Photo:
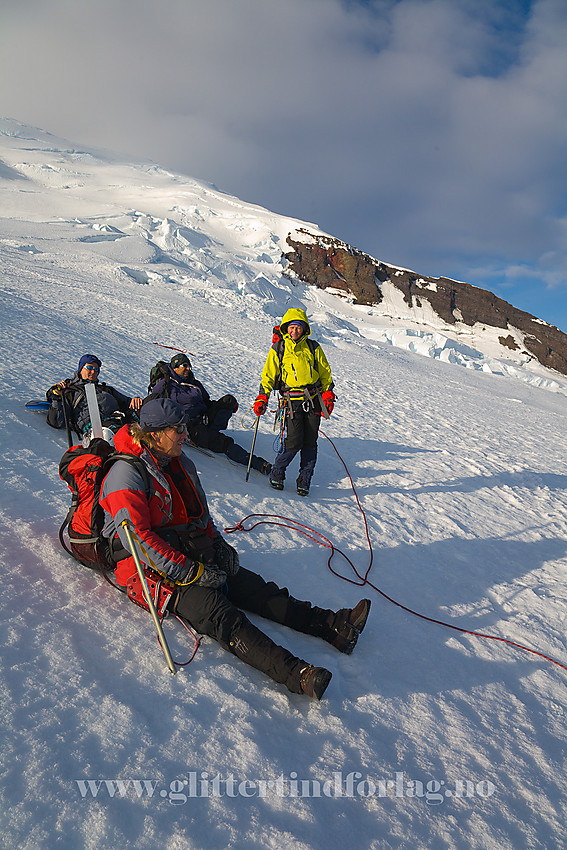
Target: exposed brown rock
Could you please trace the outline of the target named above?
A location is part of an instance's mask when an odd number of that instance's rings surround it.
[[[498,340],[500,344],[513,350],[517,350],[520,349],[512,335],[508,335],[507,337],[499,336]]]
[[[525,353],[535,357],[542,365],[567,375],[567,335],[558,329],[515,307],[487,290],[451,279],[421,276],[412,271],[398,269],[381,262],[337,239],[314,234],[304,229],[305,241],[295,240],[288,236],[287,242],[292,250],[284,255],[288,263],[288,272],[305,282],[325,289],[330,287],[341,290],[358,304],[377,305],[384,299],[379,285],[387,280],[399,289],[408,305],[420,307],[427,300],[433,309],[446,324],[460,322],[472,326],[476,323],[506,330],[512,327],[524,334]],[[500,343],[513,350],[519,349],[513,335],[499,337]]]

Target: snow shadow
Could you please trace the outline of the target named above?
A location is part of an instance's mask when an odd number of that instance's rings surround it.
[[[29,179],[26,175],[22,173],[8,165],[2,160],[0,160],[0,179],[13,180],[21,180],[28,181]]]
[[[567,490],[567,474],[542,472],[526,468],[518,471],[503,471],[493,475],[483,474],[443,479],[440,473],[439,480],[423,483],[413,477],[410,489],[406,483],[378,483],[366,486],[365,497],[381,494],[411,493],[412,497],[430,493],[472,493],[485,488],[522,488],[534,491],[541,488],[557,491]],[[347,466],[356,485],[365,480],[393,474],[401,474],[406,482],[413,472],[402,466],[391,468],[376,466],[384,462],[400,460],[423,454],[439,454],[441,450],[412,445],[351,437],[331,438],[337,450]],[[329,484],[336,480],[337,475],[344,476],[342,465],[332,445],[323,437],[319,442],[319,464],[313,480],[313,486],[321,485],[317,492],[317,499],[325,500],[336,496],[329,488]]]
[[[443,493],[452,492],[471,493],[486,488],[500,488],[504,487],[528,489],[534,491],[541,488],[558,491],[567,489],[567,475],[551,473],[537,472],[529,470],[523,470],[518,472],[503,472],[496,475],[483,475],[464,477],[427,484],[412,484],[411,491],[412,496],[429,493]],[[376,493],[399,493],[408,492],[408,487],[391,485],[377,485]]]
[[[374,567],[368,579],[393,600],[420,614],[468,630],[485,632],[522,643],[551,656],[567,648],[562,629],[563,614],[559,603],[555,624],[545,613],[545,607],[539,605],[538,595],[552,595],[553,583],[542,570],[544,563],[567,557],[567,540],[554,538],[526,542],[493,538],[486,540],[455,538],[434,543],[414,545],[403,544],[390,548],[375,549]],[[496,641],[470,637],[419,618],[403,610],[368,586],[367,590],[374,607],[361,646],[372,642],[380,654],[386,649],[389,665],[402,672],[387,678],[387,695],[406,697],[417,692],[435,694],[448,688],[471,687],[501,680],[503,675],[519,679],[535,665],[548,667],[549,662]],[[530,598],[534,633],[548,633],[551,643],[542,647],[532,647],[530,622],[522,613],[524,605],[516,606],[516,596],[521,603]],[[455,662],[455,651],[463,657]],[[567,656],[556,659],[567,664]]]

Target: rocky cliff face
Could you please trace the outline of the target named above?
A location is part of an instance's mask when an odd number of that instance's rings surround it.
[[[343,292],[357,304],[379,306],[383,300],[383,284],[389,283],[400,291],[409,308],[422,308],[427,304],[445,325],[479,325],[503,330],[498,338],[500,344],[520,354],[536,358],[545,367],[567,374],[567,335],[558,329],[527,313],[518,309],[489,291],[464,283],[445,278],[433,278],[419,275],[412,271],[397,268],[379,261],[336,239],[314,234],[306,230],[298,232],[305,239],[286,239],[291,249],[286,255],[288,275],[323,289],[331,288]]]

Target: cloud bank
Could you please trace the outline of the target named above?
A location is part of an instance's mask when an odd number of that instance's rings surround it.
[[[0,5],[0,69],[3,113],[76,140],[137,154],[214,184],[244,199],[312,222],[379,258],[429,274],[451,276],[491,288],[520,307],[541,316],[543,301],[554,323],[566,294],[567,224],[567,4],[562,0],[409,0],[364,2],[329,0],[123,0],[5,0]]]

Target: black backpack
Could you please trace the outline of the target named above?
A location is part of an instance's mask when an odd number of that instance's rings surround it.
[[[169,365],[166,361],[160,360],[151,368],[149,378],[148,393],[152,393],[152,389],[160,380],[165,379],[164,389],[161,397],[169,397],[168,386],[169,380],[171,376]]]
[[[275,325],[273,328],[272,348],[276,353],[278,357],[280,369],[279,373],[274,382],[272,389],[281,393],[283,388],[285,385],[282,380],[281,373],[282,362],[285,349],[285,342],[279,325]],[[318,346],[319,348],[319,343],[308,337],[307,343],[312,355],[315,359],[315,351]]]
[[[143,479],[146,495],[150,496],[150,475],[143,461],[136,456],[116,451],[108,442],[101,438],[94,438],[86,449],[81,445],[71,446],[64,454],[59,465],[59,473],[62,480],[66,482],[72,492],[72,502],[67,515],[59,531],[59,539],[64,549],[80,563],[87,567],[107,572],[114,569],[119,558],[113,558],[109,541],[101,536],[104,522],[104,512],[99,503],[100,491],[103,480],[113,464],[118,460],[124,460],[136,467]],[[64,532],[66,527],[71,549],[65,544]],[[123,557],[127,557],[129,553],[122,549]]]

